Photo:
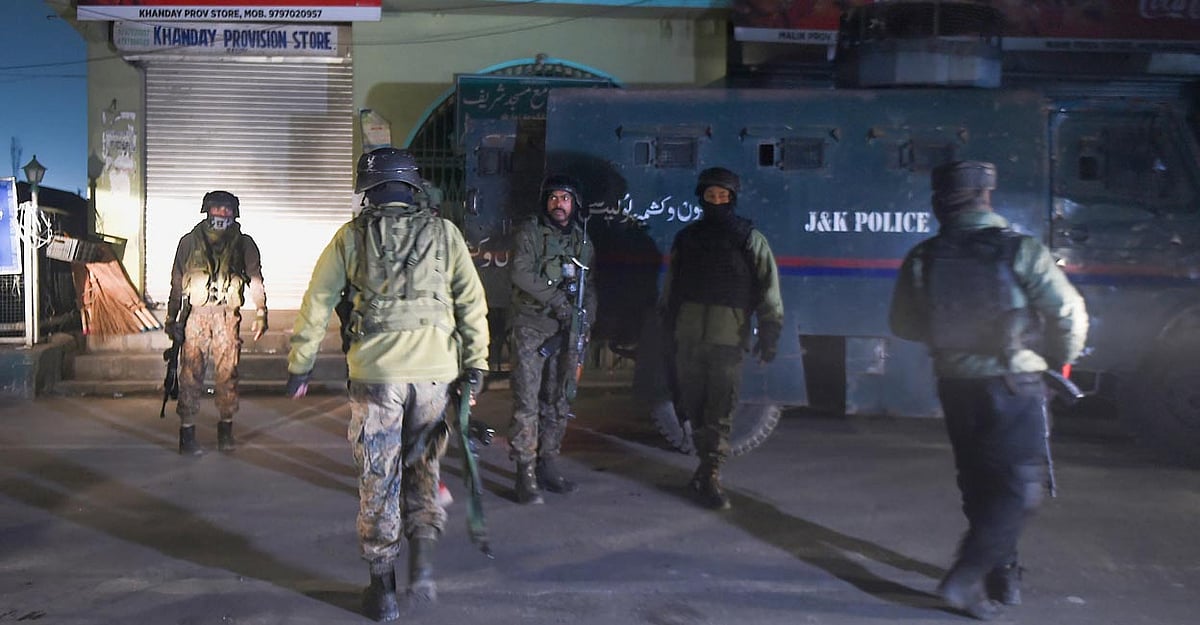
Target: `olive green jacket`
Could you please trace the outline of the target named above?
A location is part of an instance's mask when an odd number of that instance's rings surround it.
[[[512,300],[513,326],[535,328],[548,334],[559,331],[559,322],[554,316],[549,302],[560,293],[565,293],[562,287],[563,278],[562,265],[573,257],[592,269],[588,271],[584,291],[584,306],[589,324],[594,320],[597,302],[594,275],[594,250],[592,243],[576,220],[572,220],[569,228],[565,231],[550,223],[543,213],[526,220],[515,233],[512,259],[510,265],[510,276],[513,287]]]
[[[1044,336],[1044,354],[1023,348],[1007,359],[1001,356],[946,350],[932,354],[936,376],[943,378],[975,378],[1044,371],[1049,363],[1066,364],[1078,357],[1084,346],[1088,328],[1088,318],[1084,300],[1055,262],[1048,249],[1034,238],[1024,236],[1014,258],[1014,273],[1027,298],[1029,306],[1042,317]],[[890,322],[892,332],[900,338],[929,343],[928,321],[930,316],[923,281],[923,254],[927,241],[912,249],[903,261],[891,303]],[[988,210],[967,210],[952,214],[942,222],[940,233],[1009,226],[1005,218]]]
[[[451,381],[467,368],[487,369],[488,345],[487,307],[483,287],[461,232],[450,222],[443,219],[448,258],[440,261],[445,263],[455,326],[453,333],[437,325],[428,325],[415,330],[385,331],[366,335],[351,343],[347,356],[350,380],[367,383],[397,383],[439,381]],[[354,224],[350,222],[341,227],[319,257],[295,324],[288,361],[288,373],[303,374],[312,370],[332,312],[342,297],[342,293],[359,260]]]
[[[248,287],[251,302],[257,310],[265,310],[267,305],[259,248],[251,237],[241,232],[239,224],[235,222],[221,236],[235,247],[230,251],[236,252],[240,248],[241,258],[232,258],[227,263],[220,260],[230,255],[214,255],[206,241],[207,221],[200,221],[193,229],[179,240],[172,268],[167,313],[167,319],[174,321],[181,307],[183,298],[186,294],[192,307],[211,305],[240,309],[245,303],[245,291]],[[225,285],[229,292],[218,293],[220,302],[209,302],[210,286]]]
[[[712,305],[686,301],[681,302],[674,319],[674,338],[677,344],[686,343],[691,344],[702,343],[749,348],[751,332],[751,315],[756,316],[759,327],[772,324],[781,329],[784,314],[778,268],[772,251],[764,235],[756,229],[751,231],[747,244],[748,254],[753,260],[753,270],[759,290],[757,307],[749,314],[743,309],[720,305]],[[677,260],[672,249],[660,301],[660,310],[666,310],[671,291],[671,277],[674,273]],[[687,272],[687,266],[679,266],[678,271]]]

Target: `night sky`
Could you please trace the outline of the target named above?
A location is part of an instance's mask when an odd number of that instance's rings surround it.
[[[23,182],[24,175],[20,168],[36,155],[39,162],[48,169],[42,186],[83,193],[87,187],[87,84],[86,47],[82,38],[69,23],[61,19],[41,0],[3,0],[0,4],[0,23],[5,24],[5,34],[0,39],[0,165],[0,177],[14,176]]]

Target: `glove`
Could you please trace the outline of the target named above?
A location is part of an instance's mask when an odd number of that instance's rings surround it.
[[[184,341],[185,333],[185,327],[174,321],[167,321],[164,325],[164,330],[174,343],[181,343]]]
[[[268,329],[267,314],[267,310],[263,308],[261,309],[257,309],[254,321],[252,325],[251,331],[253,334],[253,340],[257,342]]]
[[[285,393],[290,398],[297,399],[305,396],[313,373],[310,371],[302,374],[289,373]]]
[[[558,292],[547,303],[554,317],[561,322],[569,322],[574,312],[574,307],[564,292]]]
[[[464,381],[469,383],[471,387],[471,391],[472,398],[482,393],[485,374],[484,370],[476,368],[467,368],[460,377],[458,381]]]
[[[756,343],[753,348],[752,353],[760,362],[765,364],[773,361],[777,354],[777,346],[781,331],[780,325],[773,323],[768,323],[759,325],[758,332],[758,338]]]

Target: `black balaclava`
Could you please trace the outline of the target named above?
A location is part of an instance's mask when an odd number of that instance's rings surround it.
[[[737,200],[736,194],[731,192],[731,197],[729,203],[719,204],[713,204],[705,200],[701,197],[699,200],[700,205],[703,210],[703,219],[712,221],[716,223],[724,223],[733,219],[735,215]]]

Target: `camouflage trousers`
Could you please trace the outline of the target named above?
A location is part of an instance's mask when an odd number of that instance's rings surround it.
[[[239,311],[221,306],[193,308],[185,327],[185,340],[180,351],[178,376],[179,392],[176,410],[183,426],[195,425],[195,416],[200,412],[200,401],[204,394],[204,383],[208,364],[212,364],[215,387],[215,402],[220,420],[231,421],[239,406],[238,385],[238,369],[241,345],[240,332],[241,315]]]
[[[448,436],[443,417],[448,401],[449,382],[428,382],[393,384],[370,384],[352,381],[349,390],[351,417],[347,433],[358,472],[360,507],[357,519],[357,528],[362,556],[369,562],[393,560],[399,555],[403,537],[438,537],[445,523],[446,513],[437,502],[437,491],[440,478],[440,458],[446,447]]]
[[[702,463],[719,466],[730,454],[730,438],[734,411],[737,406],[742,374],[743,351],[741,347],[700,343],[678,346],[675,357],[678,392],[675,406],[677,414],[690,420],[693,428],[693,442]]]
[[[539,456],[553,456],[559,453],[570,415],[570,407],[563,390],[564,375],[573,374],[564,359],[564,349],[548,357],[541,356],[537,349],[553,334],[527,327],[518,326],[513,328],[513,343],[514,365],[511,376],[511,385],[514,401],[514,410],[509,429],[510,458],[521,464],[531,463]]]

